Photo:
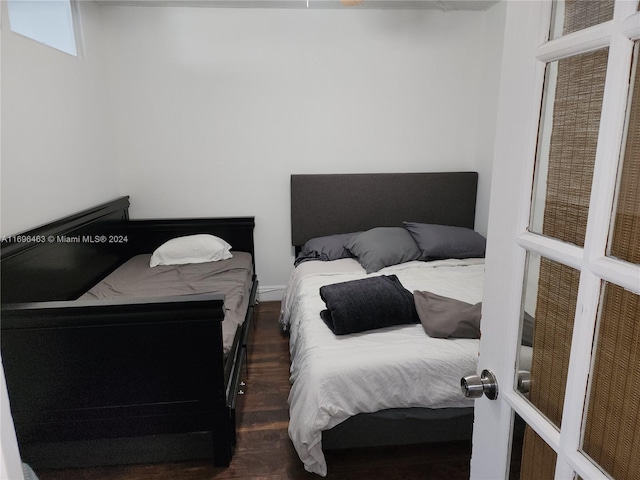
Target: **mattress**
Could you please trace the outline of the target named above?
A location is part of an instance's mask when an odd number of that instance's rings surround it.
[[[290,332],[291,386],[289,398],[290,414],[289,435],[306,470],[325,476],[327,468],[322,449],[322,432],[357,414],[376,412],[385,409],[423,407],[436,409],[445,408],[473,407],[473,402],[461,393],[459,383],[461,377],[476,371],[479,339],[441,339],[428,337],[421,324],[401,325],[352,334],[335,336],[318,315],[325,306],[319,294],[319,288],[324,285],[363,278],[368,276],[355,259],[341,259],[329,262],[305,261],[293,271],[283,299],[280,322]],[[415,261],[385,268],[371,275],[397,275],[404,287],[410,291],[425,290],[474,304],[482,300],[484,259],[449,260],[428,262]]]
[[[252,285],[253,268],[251,254],[244,252],[233,252],[233,258],[226,260],[193,264],[149,267],[150,254],[135,255],[79,298],[79,300],[125,298],[149,298],[210,293],[224,294],[224,320],[222,324],[223,344],[225,354],[231,348],[237,327],[243,323],[247,309]]]

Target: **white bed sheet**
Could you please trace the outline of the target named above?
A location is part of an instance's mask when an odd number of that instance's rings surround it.
[[[342,259],[329,262],[310,261],[302,263],[293,272],[283,298],[280,320],[282,326],[289,329],[291,362],[290,380],[292,385],[289,397],[290,412],[289,435],[307,471],[326,476],[327,467],[322,448],[322,432],[359,413],[368,413],[390,408],[424,407],[437,408],[473,406],[473,402],[462,395],[459,385],[460,377],[476,371],[479,341],[472,339],[431,339],[419,324],[390,327],[355,334],[336,336],[323,322],[318,313],[326,307],[319,295],[319,288],[323,285],[362,278],[368,276],[355,259]],[[395,274],[409,291],[425,290],[474,304],[482,300],[484,259],[455,260],[451,259],[431,262],[411,262],[385,268],[371,275]]]

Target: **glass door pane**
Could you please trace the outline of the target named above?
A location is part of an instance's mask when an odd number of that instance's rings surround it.
[[[554,39],[613,19],[614,0],[583,1],[573,0],[555,0],[553,4],[553,13],[551,33],[550,38]]]
[[[554,478],[555,469],[557,458],[556,454],[519,415],[515,414],[514,421],[512,439],[512,446],[508,479],[511,480],[550,480]]]
[[[553,449],[546,444],[535,432],[531,427],[527,426],[525,432],[520,480],[539,480],[554,479],[557,456]]]
[[[593,367],[590,394],[584,426],[583,452],[587,455],[605,471],[615,479],[640,479],[640,433],[637,429],[640,413],[640,297],[616,285],[607,283],[604,289],[599,329],[596,343],[595,362]]]
[[[614,221],[610,238],[609,255],[613,256],[631,263],[640,264],[640,68],[638,68],[638,59],[640,47],[640,42],[635,41],[634,58],[631,79],[630,97],[625,132],[626,139],[622,151],[616,202]]]
[[[583,247],[584,242],[602,106],[608,54],[608,48],[602,49],[552,62],[547,65],[538,143],[530,225],[530,231]]]
[[[527,282],[525,290],[522,335],[518,367],[521,372],[530,371],[530,380],[525,397],[558,428],[560,428],[564,403],[565,391],[578,291],[580,272],[574,269],[535,254],[529,252],[527,263]],[[517,389],[524,393],[522,387]]]

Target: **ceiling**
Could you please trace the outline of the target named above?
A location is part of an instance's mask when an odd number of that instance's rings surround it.
[[[164,6],[173,7],[177,6],[223,8],[303,8],[330,9],[337,8],[360,9],[415,9],[449,11],[483,11],[498,3],[501,0],[364,0],[354,6],[345,6],[341,0],[94,0],[101,5],[144,6]]]

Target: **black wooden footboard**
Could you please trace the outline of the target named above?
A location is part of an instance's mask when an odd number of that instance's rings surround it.
[[[222,344],[223,297],[219,295],[198,295],[145,299],[74,301],[79,294],[136,253],[150,252],[169,238],[194,233],[209,233],[223,237],[237,249],[253,253],[253,218],[130,221],[126,212],[129,202],[120,199],[25,233],[23,239],[2,242],[2,317],[1,350],[13,417],[23,460],[35,467],[51,468],[124,463],[136,463],[208,457],[218,466],[229,465],[235,442],[235,401],[246,354],[246,344],[257,287],[255,274],[245,323],[238,331],[231,352],[225,357]],[[102,241],[102,237],[112,235],[114,242]]]
[[[210,346],[221,343],[220,317],[222,310],[222,298],[184,302],[167,301],[135,304],[69,305],[63,302],[2,309],[2,348],[16,431],[22,443],[83,440],[102,438],[128,437],[202,430],[228,429],[227,420],[223,414],[225,405],[224,392],[215,387],[223,384],[223,365],[221,353]],[[213,319],[212,312],[221,312]]]

